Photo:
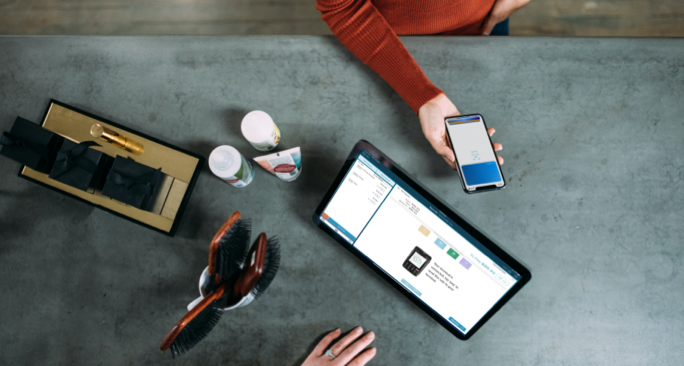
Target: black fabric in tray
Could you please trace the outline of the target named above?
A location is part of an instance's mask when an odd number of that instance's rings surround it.
[[[56,154],[64,141],[63,137],[36,124],[20,117],[17,117],[9,133],[5,132],[0,138],[0,143],[2,147],[0,154],[18,162],[23,165],[42,173],[49,173],[54,162]]]
[[[131,159],[117,156],[108,174],[104,187],[102,191],[102,195],[132,206],[149,211],[153,203],[151,199],[159,188],[159,183],[163,175],[160,169],[155,169],[142,164],[138,163]]]
[[[90,146],[101,146],[94,142],[85,142],[78,144],[69,140],[65,140],[57,156],[49,177],[60,182],[81,190],[86,191],[90,188],[99,188],[97,186],[101,176],[106,174],[106,170],[111,164],[112,158],[102,152],[91,149]]]

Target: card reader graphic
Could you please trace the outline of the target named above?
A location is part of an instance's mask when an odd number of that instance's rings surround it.
[[[404,262],[403,267],[408,271],[415,276],[418,276],[431,260],[430,256],[418,247],[416,246]]]

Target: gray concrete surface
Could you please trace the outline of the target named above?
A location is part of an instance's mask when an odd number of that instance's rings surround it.
[[[51,97],[207,156],[215,145],[232,144],[250,158],[259,154],[240,136],[239,121],[248,110],[261,109],[271,114],[282,130],[282,148],[302,146],[304,171],[297,181],[287,184],[258,169],[253,184],[239,191],[203,171],[175,239],[164,236],[16,177],[19,164],[0,158],[0,308],[4,317],[0,329],[0,365],[297,365],[317,337],[338,326],[346,330],[358,324],[377,333],[375,365],[675,365],[684,358],[684,303],[683,248],[684,166],[680,148],[684,130],[684,40],[622,39],[576,39],[402,38],[432,81],[445,90],[463,113],[482,113],[504,146],[506,191],[470,196],[462,193],[455,174],[430,149],[411,110],[386,84],[331,37],[137,37],[108,38],[52,37],[0,37],[0,128],[7,131],[17,114],[37,122]],[[310,221],[311,214],[352,145],[361,138],[369,140],[533,269],[533,281],[467,342],[457,340],[319,230]],[[157,349],[164,335],[183,313],[185,305],[197,296],[196,281],[206,262],[209,241],[225,218],[236,209],[254,220],[254,229],[282,237],[284,265],[267,293],[249,307],[225,314],[213,332],[190,353],[176,360]]]

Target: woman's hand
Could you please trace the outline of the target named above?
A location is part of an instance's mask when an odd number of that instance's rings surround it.
[[[443,158],[452,169],[456,170],[454,152],[450,146],[446,132],[444,118],[451,116],[458,116],[460,113],[453,103],[447,98],[445,94],[440,94],[420,107],[418,114],[422,130],[426,138],[436,152],[443,157]]]
[[[374,332],[369,332],[362,336],[363,331],[361,327],[357,327],[344,337],[331,346],[329,344],[341,335],[341,330],[337,329],[329,333],[320,341],[311,354],[307,357],[302,366],[363,366],[375,356],[376,352],[375,348],[364,350],[374,339]],[[333,356],[326,355],[326,350],[330,350]]]
[[[491,32],[495,25],[504,20],[510,17],[510,16],[529,2],[529,0],[496,0],[489,14],[485,21],[482,35],[488,36]]]
[[[446,131],[444,119],[448,117],[461,115],[453,103],[447,98],[445,94],[441,94],[424,104],[419,110],[418,115],[424,135],[437,153],[442,156],[452,169],[456,170],[455,158],[453,150],[446,135]],[[498,151],[502,150],[502,145],[498,143],[493,143],[494,149]],[[490,136],[495,132],[494,128],[488,128],[488,132]],[[499,164],[503,164],[503,158],[497,156]]]

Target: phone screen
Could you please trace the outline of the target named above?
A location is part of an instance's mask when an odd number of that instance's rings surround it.
[[[503,187],[505,183],[497,161],[497,158],[486,130],[485,124],[481,115],[470,115],[466,116],[450,117],[445,119],[447,131],[454,151],[465,189],[472,192],[484,187],[498,188]]]

